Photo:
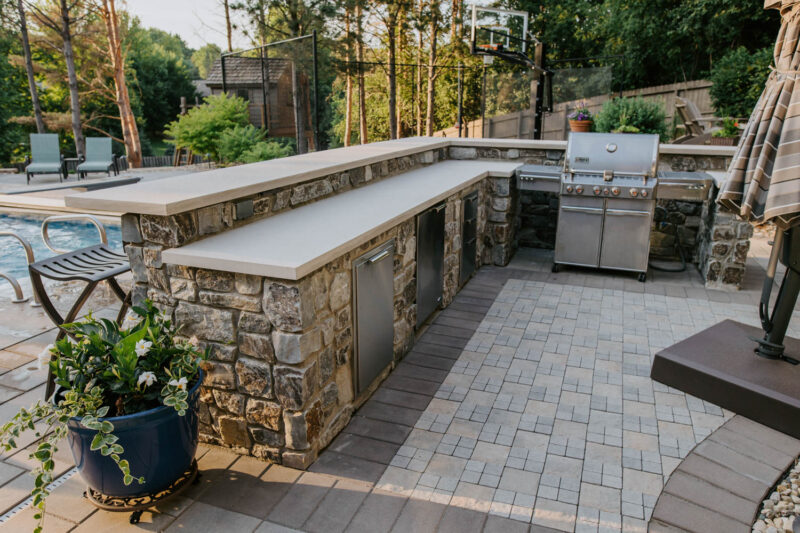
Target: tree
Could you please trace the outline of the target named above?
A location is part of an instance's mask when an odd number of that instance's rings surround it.
[[[357,79],[358,83],[359,121],[359,138],[360,144],[366,144],[369,142],[368,138],[366,104],[366,92],[365,79],[363,67],[364,55],[363,16],[361,1],[357,0],[355,8],[356,32],[356,59],[358,67],[358,75]]]
[[[17,5],[19,16],[19,22],[20,34],[27,77],[37,131],[39,133],[45,133],[45,126],[34,73],[33,64],[27,26],[26,18],[23,0],[17,0]]]
[[[14,47],[15,42],[5,35],[0,35],[0,166],[4,166],[15,159],[21,159],[22,152],[21,147],[24,140],[24,134],[22,129],[12,118],[29,112],[25,104],[25,84],[23,72],[19,69],[14,67],[9,61],[9,55],[20,52]]]
[[[191,61],[198,71],[200,79],[204,79],[207,78],[208,72],[213,64],[221,56],[221,49],[215,44],[211,43],[205,45],[194,52],[191,57]]]
[[[81,15],[73,17],[73,13],[79,10],[81,0],[49,0],[41,5],[28,2],[27,4],[33,12],[37,22],[55,31],[61,39],[64,59],[67,71],[70,100],[71,124],[76,150],[80,154],[85,154],[85,144],[81,119],[81,113],[77,74],[75,66],[75,56],[72,41],[73,37],[71,25],[85,16]]]
[[[435,81],[438,74],[436,69],[437,53],[437,43],[439,27],[440,5],[438,0],[430,0],[428,18],[430,46],[429,44],[427,85],[426,108],[426,116],[425,127],[426,135],[433,136],[434,127],[433,123],[434,115]]]
[[[123,137],[129,165],[134,168],[140,167],[142,163],[141,147],[136,119],[132,111],[125,71],[125,60],[122,50],[122,39],[120,35],[119,20],[116,10],[115,0],[100,0],[99,9],[106,26],[108,45],[108,53],[113,71],[116,101],[119,111]]]
[[[125,40],[127,51],[127,63],[132,68],[131,79],[131,89],[141,102],[141,112],[146,133],[152,138],[161,138],[166,124],[179,114],[181,96],[193,101],[196,93],[195,87],[192,83],[192,70],[185,60],[181,51],[183,44],[164,39],[161,31],[150,28],[141,28],[139,20],[135,18],[130,21]]]
[[[223,6],[226,29],[227,47],[228,52],[233,52],[232,39],[232,27],[230,13],[230,9],[229,0],[220,0]]]

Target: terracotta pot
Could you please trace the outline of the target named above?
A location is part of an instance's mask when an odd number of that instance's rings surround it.
[[[591,132],[593,121],[591,120],[583,120],[581,121],[577,120],[573,120],[569,119],[570,130],[574,132]]]
[[[739,137],[715,137],[711,136],[709,140],[709,144],[713,145],[728,146],[737,146],[739,139]]]

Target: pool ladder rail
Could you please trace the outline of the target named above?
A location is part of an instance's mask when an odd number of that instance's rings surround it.
[[[48,230],[49,223],[55,222],[79,220],[85,220],[91,222],[98,231],[100,239],[102,244],[108,245],[107,234],[105,228],[101,222],[94,216],[86,214],[68,214],[66,215],[55,215],[45,218],[42,223],[41,232],[42,238],[44,243],[47,248],[57,254],[61,254],[72,251],[58,248],[51,242]],[[16,239],[20,244],[25,252],[27,265],[29,265],[35,262],[34,251],[29,241],[17,232],[10,230],[1,230],[0,237],[10,237]],[[23,303],[29,300],[31,297],[25,297],[18,281],[13,275],[4,271],[0,270],[0,277],[9,282],[15,292],[15,298],[11,300],[14,303]],[[34,292],[34,299],[30,305],[36,307],[42,306]]]

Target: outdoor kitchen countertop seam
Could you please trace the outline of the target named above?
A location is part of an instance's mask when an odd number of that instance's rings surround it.
[[[177,248],[165,250],[161,255],[166,263],[284,279],[297,280],[362,244],[487,176],[512,177],[520,162],[496,161],[446,161],[418,169],[260,220],[232,230]]]

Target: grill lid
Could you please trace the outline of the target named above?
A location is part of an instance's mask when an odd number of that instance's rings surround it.
[[[659,141],[659,136],[654,134],[585,133],[570,132],[568,140],[567,151],[565,157],[565,171],[570,173],[601,174],[609,170],[619,174],[655,177],[658,157]]]

